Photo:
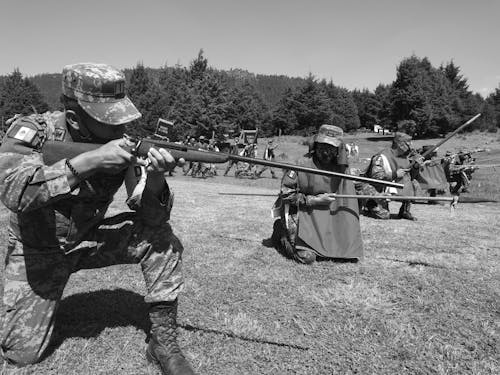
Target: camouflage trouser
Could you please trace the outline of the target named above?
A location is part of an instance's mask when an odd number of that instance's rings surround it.
[[[383,199],[359,199],[359,210],[369,216],[379,219],[389,219],[390,215],[389,208],[387,200]],[[380,192],[372,185],[367,183],[361,182],[355,183],[356,193],[359,195],[380,195]]]
[[[48,345],[55,323],[55,314],[65,286],[71,274],[79,270],[104,267],[119,264],[140,263],[147,288],[146,303],[174,301],[182,289],[181,258],[183,248],[179,240],[173,233],[169,224],[165,222],[159,226],[147,226],[132,213],[127,212],[103,220],[79,246],[65,253],[60,248],[34,249],[22,244],[10,232],[4,277],[4,292],[3,301],[6,312],[3,321],[1,347],[3,357],[12,364],[24,365],[37,362]]]

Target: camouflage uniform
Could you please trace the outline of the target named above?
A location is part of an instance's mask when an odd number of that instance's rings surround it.
[[[401,178],[397,178],[397,169],[410,169],[411,163],[407,156],[399,156],[396,150],[395,144],[406,143],[410,145],[411,137],[404,133],[396,132],[393,142],[393,146],[385,149],[373,156],[367,169],[364,176],[378,180],[391,181],[404,184],[404,189],[387,188],[366,183],[356,183],[356,192],[360,195],[378,195],[382,192],[400,195],[411,196],[415,196],[415,189],[412,180],[412,173],[407,173]],[[366,200],[360,200],[360,206],[364,206],[366,215],[379,219],[389,219],[390,215],[388,201],[383,199],[370,199]],[[400,209],[399,216],[401,217],[406,216],[410,217],[411,202],[403,202]]]
[[[235,140],[234,146],[233,144],[230,149],[230,154],[237,155],[239,155],[239,151],[238,145],[239,141],[237,137]],[[229,160],[224,173],[224,176],[228,176],[227,175],[231,168],[235,165],[237,166],[237,162],[233,160]]]
[[[40,359],[50,340],[55,321],[54,317],[65,286],[71,274],[79,270],[102,267],[118,264],[140,263],[147,288],[146,303],[154,303],[175,301],[182,288],[181,259],[183,249],[179,240],[173,233],[168,221],[173,199],[167,185],[160,199],[145,190],[141,192],[139,201],[127,202],[133,211],[104,218],[115,193],[123,183],[125,173],[114,175],[96,174],[81,182],[72,190],[69,184],[64,158],[52,165],[45,165],[39,149],[45,140],[72,142],[67,126],[65,114],[60,112],[17,118],[9,129],[0,150],[0,199],[11,212],[4,275],[4,290],[3,301],[6,311],[3,321],[1,336],[1,349],[3,357],[10,363],[24,365],[36,362]],[[108,107],[104,112],[93,114],[95,119],[113,115]],[[124,114],[132,112],[123,107],[115,110],[125,110]]]

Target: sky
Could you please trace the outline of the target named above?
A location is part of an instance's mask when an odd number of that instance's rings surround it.
[[[404,58],[414,55],[420,58],[427,57],[436,68],[453,60],[467,79],[471,90],[486,96],[500,86],[500,0],[246,0],[135,0],[0,0],[0,75],[10,74],[17,67],[25,76],[61,72],[64,65],[80,62],[99,62],[111,64],[121,69],[134,67],[138,63],[155,68],[177,64],[188,66],[202,48],[210,67],[221,69],[243,69],[255,74],[274,74],[301,77],[311,74],[320,79],[332,80],[335,85],[351,89],[374,89],[379,84],[389,84],[395,80],[397,67]]]

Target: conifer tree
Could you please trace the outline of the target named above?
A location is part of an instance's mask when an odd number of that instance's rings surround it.
[[[29,79],[24,77],[18,69],[15,69],[10,75],[5,78],[0,86],[0,116],[5,120],[17,114],[22,114],[26,115],[34,112],[43,113],[49,109],[48,105],[44,100],[40,91],[36,85]]]

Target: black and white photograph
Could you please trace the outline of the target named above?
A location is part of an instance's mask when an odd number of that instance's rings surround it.
[[[403,375],[500,375],[500,0],[252,0],[65,0],[0,0],[0,375]]]

